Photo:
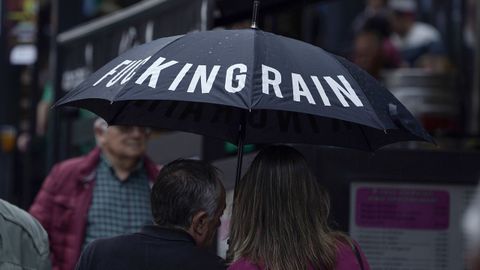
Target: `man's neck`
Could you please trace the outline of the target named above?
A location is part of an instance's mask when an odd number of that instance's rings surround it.
[[[136,167],[138,165],[139,159],[125,158],[115,156],[111,154],[106,151],[104,151],[104,155],[106,159],[107,159],[120,181],[124,181],[128,178],[130,174]]]

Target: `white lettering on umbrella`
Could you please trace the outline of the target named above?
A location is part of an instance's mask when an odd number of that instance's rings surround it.
[[[126,74],[133,69],[136,65],[142,61],[143,60],[139,60],[137,61],[133,61],[128,65],[122,69],[119,73],[115,74],[115,75],[106,85],[106,87],[110,87],[116,83]]]
[[[316,104],[309,89],[308,88],[303,78],[300,74],[292,73],[292,81],[293,97],[294,101],[299,102],[300,102],[301,95],[302,96],[306,97],[309,103],[314,105]]]
[[[105,86],[110,87],[120,81],[122,85],[126,83],[133,78],[139,68],[151,59],[150,55],[148,58],[137,60],[125,60],[109,71],[92,86],[96,86],[110,76],[113,76]],[[337,75],[338,80],[331,76],[323,76],[324,79],[343,107],[350,107],[352,102],[357,107],[363,107],[364,105],[347,79],[342,75]],[[193,94],[200,83],[201,94],[210,94],[221,67],[220,65],[214,65],[209,72],[206,65],[198,65],[193,75],[186,91]],[[226,69],[224,88],[227,93],[237,93],[243,90],[246,85],[248,66],[242,63],[238,63],[230,66]],[[276,69],[262,64],[262,93],[270,96],[270,88],[273,88],[276,98],[284,98],[280,86],[282,82],[282,74]],[[147,68],[135,82],[137,84],[142,84],[148,79],[148,86],[155,89],[161,72],[161,71],[178,63],[174,60],[169,61],[160,56],[154,63]],[[316,102],[309,88],[302,75],[298,73],[291,73],[293,102],[302,102],[302,98],[307,100],[309,104],[316,105]],[[168,90],[172,91],[176,91],[180,84],[193,67],[192,63],[185,63],[169,86]],[[327,95],[326,90],[320,81],[318,76],[311,75],[310,77],[318,92],[324,106],[332,106],[331,101]]]
[[[363,103],[361,101],[358,97],[354,90],[344,76],[340,75],[337,76],[343,84],[344,88],[331,77],[329,76],[325,76],[324,78],[330,86],[337,97],[341,103],[344,107],[349,107],[349,105],[345,98],[346,97],[350,99],[357,107],[363,107]]]
[[[121,82],[122,85],[129,81],[133,76],[136,72],[137,69],[141,66],[145,64],[151,57],[150,56],[142,60],[133,68],[131,70],[124,78]]]
[[[129,60],[124,60],[123,62],[119,64],[114,68],[112,69],[96,82],[92,85],[95,86],[97,85],[107,77],[113,75],[117,72],[117,69],[124,65],[128,65],[133,61]]]
[[[244,64],[236,64],[229,67],[226,72],[225,86],[225,90],[230,93],[235,93],[241,91],[245,86],[246,78],[247,66]],[[236,75],[234,80],[233,75],[235,69],[238,69],[240,74]],[[238,83],[237,87],[233,87],[233,80],[237,81]]]
[[[202,94],[208,94],[210,91],[220,68],[220,66],[218,65],[214,65],[207,79],[207,69],[206,65],[199,65],[196,70],[194,74],[190,84],[187,90],[187,92],[192,93],[194,92],[196,88],[199,81],[201,81],[201,84]]]
[[[269,87],[272,85],[276,96],[280,98],[284,98],[283,97],[279,86],[282,80],[281,75],[281,73],[277,70],[271,67],[264,65],[262,65],[262,92],[265,94],[269,95]],[[269,76],[269,73],[271,73],[275,76],[272,80]]]
[[[316,87],[319,94],[325,106],[331,106],[331,104],[326,94],[324,89],[319,80],[317,76],[311,76],[311,78]]]
[[[193,65],[189,63],[186,63],[174,80],[170,86],[169,86],[168,90],[173,91],[175,91],[178,86],[186,74],[190,69]]]
[[[179,62],[173,60],[166,63],[162,64],[166,59],[162,57],[159,57],[141,76],[137,79],[135,83],[141,85],[149,76],[150,78],[148,85],[149,87],[154,88],[156,87],[159,76],[159,75],[162,70],[174,65]]]

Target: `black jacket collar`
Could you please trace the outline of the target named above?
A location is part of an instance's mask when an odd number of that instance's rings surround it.
[[[172,228],[168,228],[162,227],[155,225],[147,225],[142,227],[140,234],[143,234],[151,237],[165,239],[165,240],[191,242],[192,245],[195,245],[195,242],[192,236],[185,231],[180,229]]]

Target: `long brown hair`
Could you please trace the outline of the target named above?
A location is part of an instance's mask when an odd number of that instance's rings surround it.
[[[304,157],[296,150],[287,146],[279,145],[265,148],[256,157],[239,185],[232,215],[231,224],[229,258],[234,261],[243,257],[270,270],[306,270],[309,265],[316,269],[335,269],[336,243],[339,233],[334,232],[329,228],[327,220],[329,213],[329,198],[324,189],[319,186]]]

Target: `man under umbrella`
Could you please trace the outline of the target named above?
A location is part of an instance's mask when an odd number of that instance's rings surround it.
[[[216,270],[225,269],[225,265],[220,257],[210,253],[204,249],[212,243],[217,228],[220,224],[220,218],[225,208],[225,190],[218,176],[218,172],[216,168],[202,161],[190,160],[178,160],[168,164],[162,169],[152,190],[151,197],[152,212],[155,224],[145,226],[137,233],[96,240],[86,247],[77,265],[77,270],[98,270],[111,269],[120,270],[143,269],[165,269],[186,270],[201,269]]]
[[[149,136],[149,130],[143,127],[129,126],[112,126],[108,127],[105,121],[99,119],[95,122],[94,129],[98,147],[85,156],[70,159],[55,165],[47,177],[30,210],[31,214],[39,220],[49,234],[53,269],[58,270],[72,270],[83,248],[93,240],[136,231],[143,225],[152,223],[149,199],[150,187],[158,173],[158,168],[145,154],[147,140]]]

